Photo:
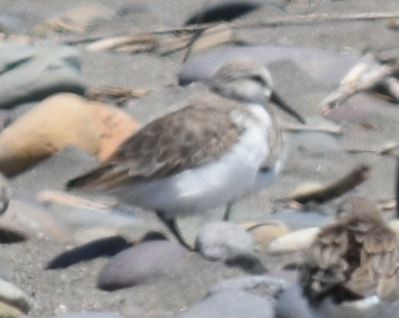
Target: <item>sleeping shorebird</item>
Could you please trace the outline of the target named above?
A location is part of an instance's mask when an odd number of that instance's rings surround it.
[[[267,69],[251,61],[236,61],[223,66],[208,83],[210,93],[192,102],[186,107],[151,122],[124,143],[113,157],[98,168],[69,182],[67,188],[72,189],[106,192],[135,205],[154,210],[182,245],[190,249],[181,236],[176,224],[176,217],[199,213],[212,208],[228,205],[223,219],[228,219],[230,208],[234,202],[267,186],[281,169],[283,161],[282,134],[268,105],[269,100],[273,101],[284,110],[303,123],[302,117],[284,103],[272,89],[272,79]]]
[[[325,227],[318,235],[306,253],[305,263],[301,273],[301,283],[304,296],[307,300],[315,318],[336,318],[340,317],[363,318],[390,318],[399,317],[399,303],[395,302],[399,297],[399,240],[397,234],[390,229],[376,205],[364,198],[356,197],[351,200],[349,206],[343,208],[336,223]]]

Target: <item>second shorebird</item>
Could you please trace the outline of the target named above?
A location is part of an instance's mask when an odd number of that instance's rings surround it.
[[[304,296],[307,300],[315,318],[338,318],[342,317],[361,318],[395,318],[399,316],[399,239],[396,233],[388,226],[382,214],[374,203],[360,197],[354,197],[340,212],[337,222],[322,229],[306,253],[305,263],[301,275],[301,284]]]
[[[196,214],[215,207],[228,205],[224,219],[228,218],[229,207],[238,200],[267,186],[282,168],[283,146],[281,131],[268,104],[271,100],[303,124],[303,119],[283,102],[273,90],[272,79],[266,68],[251,61],[236,61],[223,66],[208,83],[210,90],[209,94],[190,102],[188,106],[151,122],[124,143],[113,157],[98,168],[69,182],[67,188],[110,193],[132,204],[156,211],[158,216],[185,247],[190,248],[183,239],[176,225],[176,217]]]

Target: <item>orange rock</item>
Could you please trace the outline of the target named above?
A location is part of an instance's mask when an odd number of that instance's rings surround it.
[[[123,141],[138,129],[139,124],[121,110],[98,102],[91,102],[79,96],[71,94],[58,94],[46,99],[7,128],[0,135],[0,169],[6,176],[12,176],[32,166],[41,160],[69,146],[76,146],[94,155],[98,155],[101,161],[108,158]]]
[[[92,109],[94,115],[97,119],[100,125],[101,132],[100,148],[98,152],[98,156],[101,162],[108,159],[126,139],[135,133],[140,127],[140,125],[125,113],[122,111],[114,107],[110,107],[98,102],[90,102],[89,104]]]

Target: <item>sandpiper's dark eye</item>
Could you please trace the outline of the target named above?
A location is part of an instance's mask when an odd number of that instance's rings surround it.
[[[251,79],[256,82],[262,85],[266,85],[265,81],[264,80],[261,76],[257,75],[253,75],[252,77],[251,75]]]

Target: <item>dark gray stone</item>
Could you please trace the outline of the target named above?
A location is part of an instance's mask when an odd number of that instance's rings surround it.
[[[248,293],[241,291],[234,290],[232,291],[227,291],[219,292],[208,297],[196,304],[186,312],[177,316],[179,318],[218,318],[222,317],[235,318],[273,318],[275,317],[274,313],[273,302],[270,298],[264,298]]]
[[[99,275],[97,285],[100,289],[109,290],[113,290],[130,287],[144,282],[165,273],[172,271],[177,264],[181,262],[186,254],[186,250],[176,243],[164,240],[155,240],[151,241],[147,241],[121,252],[112,258],[105,266]]]
[[[0,76],[0,108],[10,108],[24,102],[39,100],[58,92],[71,92],[83,95],[85,88],[81,80],[79,51],[74,48],[47,42],[36,44],[19,44],[3,42],[0,45],[0,64],[2,68]]]
[[[186,21],[185,25],[188,25],[200,23],[207,23],[225,21],[231,21],[241,16],[259,8],[260,4],[256,2],[252,1],[235,1],[233,2],[229,1],[225,1],[227,2],[214,4],[207,7],[194,14]]]

